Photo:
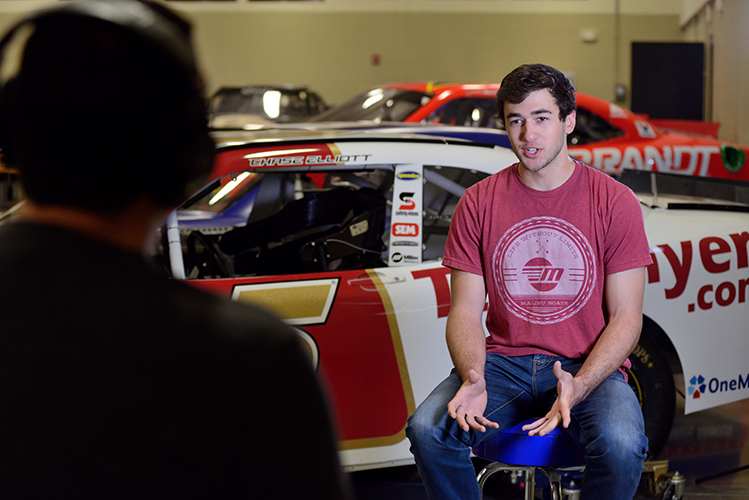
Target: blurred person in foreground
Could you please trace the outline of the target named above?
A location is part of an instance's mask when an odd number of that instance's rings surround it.
[[[419,407],[409,421],[407,435],[430,499],[481,499],[481,494],[470,458],[470,449],[499,432],[526,419],[538,418],[522,428],[532,435],[546,435],[560,424],[586,452],[586,467],[580,500],[632,500],[638,486],[647,449],[642,412],[623,370],[631,366],[628,359],[640,336],[646,265],[651,263],[640,205],[634,193],[615,179],[568,156],[566,138],[574,129],[576,117],[575,88],[564,74],[548,65],[521,65],[504,78],[497,93],[498,112],[519,162],[470,187],[461,199],[452,220],[443,264],[451,268],[451,308],[447,322],[447,342],[455,368]],[[489,304],[485,325],[489,335],[485,336],[482,319],[487,298]]]
[[[153,272],[144,257],[148,243],[165,214],[206,178],[212,165],[213,144],[207,132],[202,83],[191,48],[189,24],[159,4],[130,0],[66,2],[22,21],[4,38],[0,100],[0,145],[9,164],[18,167],[27,199],[17,219],[0,229],[0,498],[205,498],[348,499],[323,392],[297,335],[275,317],[261,310],[204,293]]]

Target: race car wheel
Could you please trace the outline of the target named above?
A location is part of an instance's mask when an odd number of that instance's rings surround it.
[[[643,333],[638,344],[629,358],[632,364],[632,368],[627,370],[628,380],[638,399],[642,408],[645,425],[645,432],[649,442],[649,459],[656,458],[665,446],[672,427],[675,413],[676,393],[673,374],[667,359],[654,343]]]

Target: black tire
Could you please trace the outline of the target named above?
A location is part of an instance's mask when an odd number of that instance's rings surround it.
[[[629,358],[632,363],[632,368],[627,371],[630,385],[634,390],[642,409],[645,425],[645,432],[649,442],[649,459],[654,459],[660,454],[667,442],[674,421],[676,398],[676,393],[673,375],[668,360],[658,347],[643,333],[638,344]]]

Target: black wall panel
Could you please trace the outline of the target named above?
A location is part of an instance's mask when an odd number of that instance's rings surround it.
[[[632,42],[632,63],[631,108],[633,112],[648,114],[651,118],[703,120],[704,88],[704,43],[664,43]]]

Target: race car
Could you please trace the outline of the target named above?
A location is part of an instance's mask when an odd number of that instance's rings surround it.
[[[661,128],[642,116],[637,115],[617,105],[590,95],[577,93],[577,123],[574,132],[567,137],[570,154],[586,163],[611,174],[618,174],[624,169],[644,170],[743,180],[749,180],[749,168],[747,164],[747,148],[705,135],[678,132]],[[441,84],[421,82],[383,85],[353,97],[310,119],[311,122],[339,121],[400,121],[418,123],[437,123],[481,127],[498,127],[495,97],[499,83],[471,84]],[[673,121],[670,125],[688,128]]]
[[[305,120],[320,113],[328,107],[318,94],[308,88],[288,85],[253,85],[241,87],[221,87],[212,95],[208,103],[208,118],[211,127],[216,128],[239,127],[248,126],[256,128],[264,124],[277,123],[290,123]]]
[[[256,303],[277,313],[295,328],[328,389],[339,431],[341,464],[349,471],[409,464],[413,461],[405,435],[406,419],[452,368],[444,337],[450,302],[450,269],[440,264],[454,207],[468,186],[516,162],[511,150],[494,144],[459,138],[466,129],[457,126],[450,137],[409,133],[409,128],[315,130],[311,128],[289,131],[224,132],[215,134],[217,155],[211,180],[169,216],[162,230],[158,261],[173,276],[199,288],[236,300]],[[690,413],[749,397],[748,346],[746,339],[749,242],[746,186],[716,180],[631,171],[621,178],[638,190],[654,263],[647,270],[643,336],[630,358],[629,382],[642,404],[652,458],[664,447],[672,425],[677,394],[672,366],[685,377],[685,412]],[[692,192],[700,197],[666,196],[667,191]],[[194,221],[221,220],[220,224],[195,225]],[[708,184],[709,192],[696,191],[699,182]]]

